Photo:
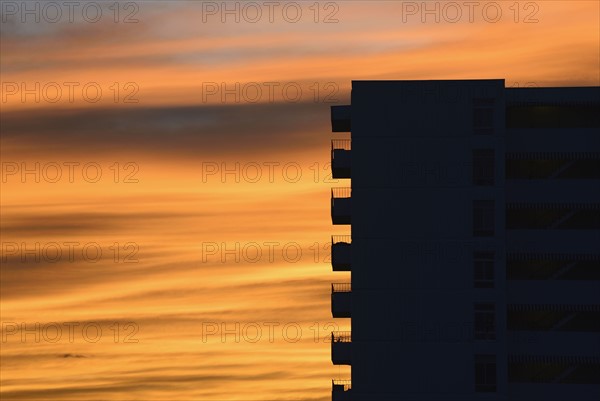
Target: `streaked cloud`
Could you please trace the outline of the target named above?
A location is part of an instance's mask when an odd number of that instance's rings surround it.
[[[21,23],[18,16],[1,15],[2,120],[1,161],[19,169],[54,163],[95,163],[102,168],[102,179],[95,183],[83,178],[79,169],[73,183],[64,178],[55,183],[16,171],[2,181],[2,265],[2,400],[144,399],[151,400],[331,399],[330,377],[348,378],[350,368],[331,366],[327,337],[332,329],[349,329],[347,319],[330,319],[330,283],[349,280],[349,274],[331,272],[327,248],[331,234],[347,234],[344,227],[331,227],[329,213],[329,187],[347,185],[328,176],[330,130],[329,105],[349,103],[351,79],[438,79],[505,78],[507,86],[598,85],[598,2],[537,2],[536,23],[524,23],[528,9],[516,16],[505,6],[502,19],[492,24],[477,13],[473,22],[421,21],[421,14],[405,15],[408,2],[370,1],[337,2],[338,9],[320,9],[317,24],[306,2],[300,22],[290,24],[278,13],[273,21],[222,23],[219,15],[202,16],[203,2],[177,1],[138,1],[137,24],[114,23],[108,8],[102,21],[90,24],[78,13],[73,22]],[[31,246],[65,242],[98,243],[106,253],[93,264],[79,253],[72,259],[48,263],[5,247],[6,243]],[[26,95],[24,102],[19,90],[55,82],[65,91],[55,104],[45,96]],[[276,258],[251,261],[239,253],[243,247],[256,242],[267,255],[265,243],[277,242]],[[253,102],[236,87],[277,83],[273,99],[264,94]],[[261,326],[263,336],[256,343],[221,331],[236,330]],[[66,330],[58,342],[48,341],[55,323],[64,328],[71,322],[79,323],[72,343]],[[123,245],[133,241],[138,247],[138,263],[123,263]],[[85,99],[80,90],[90,82],[103,90],[97,104]],[[280,249],[293,242],[303,250],[302,258],[292,263]],[[81,328],[97,326],[103,331],[97,343],[82,337]],[[287,83],[299,86],[303,92],[296,102],[281,93]],[[134,163],[136,183],[123,183],[126,163]],[[302,330],[298,341],[290,341],[282,331],[285,325]],[[282,169],[287,163],[302,169],[297,181]],[[262,176],[256,183],[243,175],[258,165]],[[268,341],[266,322],[277,323],[274,341]],[[219,248],[204,261],[203,247],[208,243]],[[76,83],[73,102],[64,83]],[[207,85],[217,84],[218,92],[207,97]],[[339,22],[322,23],[331,10]],[[203,341],[207,325],[218,330]],[[123,102],[134,88],[136,103]],[[238,92],[223,96],[221,85]],[[123,342],[135,330],[136,343]],[[208,164],[219,171],[205,175]],[[120,250],[116,261],[113,247],[116,242]],[[269,164],[276,170],[269,180]]]

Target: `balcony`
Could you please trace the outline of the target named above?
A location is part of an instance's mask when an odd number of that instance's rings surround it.
[[[332,401],[344,401],[351,400],[351,380],[332,380]]]
[[[331,116],[332,132],[351,132],[351,105],[344,105],[342,106],[331,106]]]
[[[332,235],[331,260],[333,271],[351,271],[351,235]]]
[[[351,224],[351,187],[339,187],[337,188],[332,188],[331,199],[331,212],[332,222],[334,225]]]
[[[335,318],[342,318],[351,317],[351,283],[333,283],[332,286],[331,302],[332,316]]]
[[[351,140],[347,139],[342,140],[332,140],[331,145],[332,146],[331,153],[331,157],[332,177],[336,179],[341,178],[351,178]]]
[[[333,364],[338,365],[351,365],[351,331],[339,331],[337,332],[332,332],[331,339],[331,356]]]

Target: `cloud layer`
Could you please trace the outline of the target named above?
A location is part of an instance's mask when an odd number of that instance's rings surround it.
[[[330,105],[349,103],[351,79],[438,79],[505,78],[508,86],[599,85],[598,3],[585,1],[521,3],[518,15],[502,1],[499,18],[490,10],[461,8],[459,19],[447,2],[436,2],[434,14],[424,14],[420,2],[354,1],[319,3],[318,14],[310,2],[299,2],[301,15],[282,2],[271,17],[263,7],[260,18],[240,2],[227,2],[227,7],[240,7],[237,17],[206,8],[211,2],[177,1],[120,2],[118,14],[102,1],[102,16],[96,23],[92,8],[82,15],[83,1],[70,22],[66,8],[56,23],[50,8],[38,21],[7,7],[4,1],[0,13],[2,86],[0,95],[2,180],[1,203],[2,262],[1,266],[2,320],[1,396],[3,400],[245,400],[329,400],[331,378],[348,378],[350,369],[331,366],[327,337],[331,330],[350,328],[347,319],[330,319],[330,283],[350,280],[347,274],[330,272],[329,235],[348,232],[329,223],[329,187],[348,185],[329,178]],[[73,258],[56,258],[54,244],[79,242]],[[91,163],[103,173],[96,181],[82,170]],[[81,253],[87,243],[90,253],[100,246],[102,257]],[[61,178],[52,183],[55,165],[63,166]],[[76,166],[71,181],[65,163]]]

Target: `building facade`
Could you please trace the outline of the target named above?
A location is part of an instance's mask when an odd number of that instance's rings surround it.
[[[332,332],[332,363],[352,365],[350,380],[333,381],[333,400],[417,400],[422,401],[467,400],[600,400],[600,88],[505,88],[505,80],[461,80],[457,81],[352,81],[351,105],[331,107],[332,132],[338,133],[332,143],[332,173],[348,185],[331,189],[332,224],[348,225],[349,235],[332,237],[332,269],[351,272],[351,282],[332,284],[332,316],[351,319],[352,332]]]

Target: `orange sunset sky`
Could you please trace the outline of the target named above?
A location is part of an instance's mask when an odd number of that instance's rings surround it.
[[[349,103],[351,79],[452,79],[505,78],[507,86],[587,86],[600,84],[600,11],[598,1],[521,1],[477,2],[472,10],[463,2],[346,1],[249,2],[153,1],[79,1],[71,10],[64,2],[0,1],[1,84],[1,323],[1,400],[207,400],[330,400],[332,378],[349,378],[350,369],[331,365],[328,333],[349,328],[348,320],[330,318],[330,283],[350,280],[346,273],[333,273],[328,262],[330,235],[350,233],[345,226],[332,227],[329,215],[330,187],[349,185],[329,178],[330,138],[343,136],[330,133],[329,106]]]

